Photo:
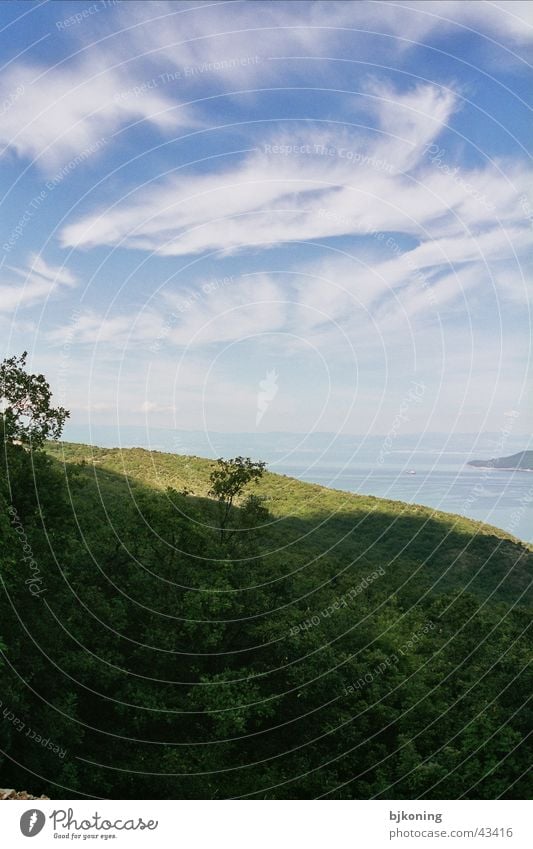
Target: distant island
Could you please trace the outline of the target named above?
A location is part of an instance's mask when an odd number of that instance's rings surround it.
[[[504,470],[514,470],[533,471],[533,450],[527,450],[508,456],[501,458],[495,458],[488,460],[473,460],[468,462],[468,465],[480,468],[492,468]]]

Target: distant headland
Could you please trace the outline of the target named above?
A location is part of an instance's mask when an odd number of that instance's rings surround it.
[[[468,462],[468,465],[480,468],[493,468],[503,470],[512,470],[533,471],[533,450],[526,450],[512,455],[500,458],[494,458],[487,460],[473,460]]]

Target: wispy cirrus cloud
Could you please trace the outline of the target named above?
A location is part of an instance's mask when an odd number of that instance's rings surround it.
[[[46,300],[66,287],[70,288],[76,285],[76,279],[72,273],[63,266],[53,266],[48,263],[39,255],[33,255],[27,265],[22,267],[3,266],[0,270],[0,312],[10,313],[22,308],[34,306]]]
[[[113,61],[113,56],[95,48],[90,56],[49,67],[34,63],[18,62],[10,65],[0,78],[0,100],[10,105],[3,112],[0,124],[0,154],[14,153],[35,163],[42,169],[48,172],[80,153],[111,137],[120,129],[137,121],[145,121],[159,130],[175,129],[181,126],[197,126],[198,122],[189,108],[178,106],[165,92],[145,90],[142,97],[124,96],[138,83],[138,76],[132,70]]]
[[[220,61],[225,57],[243,55],[250,51],[251,33],[259,30],[261,50],[263,56],[314,55],[343,43],[346,38],[357,45],[357,54],[366,59],[367,51],[380,55],[379,40],[372,38],[382,33],[381,50],[383,54],[402,54],[418,45],[447,38],[451,32],[459,35],[471,31],[485,38],[489,49],[499,43],[509,50],[529,45],[533,40],[533,16],[529,4],[516,0],[482,3],[459,0],[414,0],[407,2],[386,3],[363,0],[355,4],[349,0],[318,0],[312,3],[304,2],[271,3],[266,0],[238,4],[238,25],[236,25],[234,4],[201,4],[179,10],[174,3],[145,4],[117,10],[117,16],[131,25],[133,19],[139,24],[131,30],[132,43],[157,48],[165,58],[180,67]],[[212,70],[221,78],[233,81],[239,78],[239,69],[226,66]],[[257,78],[264,79],[265,70],[252,69],[241,76],[253,84]],[[280,69],[274,65],[267,74],[278,74]]]
[[[54,345],[62,345],[66,339],[77,345],[99,345],[123,348],[145,345],[147,341],[155,340],[161,333],[164,326],[164,312],[158,313],[153,308],[141,310],[137,312],[129,311],[120,313],[106,314],[94,309],[82,309],[77,312],[75,320],[50,330],[47,335],[49,342]]]
[[[417,269],[423,270],[429,282],[467,262],[486,268],[488,262],[505,261],[516,264],[531,246],[532,232],[520,209],[519,194],[530,179],[522,166],[514,163],[505,173],[499,163],[454,168],[454,161],[444,164],[430,155],[435,140],[453,119],[458,101],[451,90],[420,84],[401,94],[387,86],[371,83],[366,111],[375,115],[375,131],[326,131],[314,128],[289,135],[285,128],[230,168],[184,177],[171,176],[155,186],[144,187],[122,202],[66,226],[61,234],[64,247],[123,246],[169,257],[210,251],[228,253],[259,247],[265,248],[293,241],[304,242],[336,236],[365,237],[379,247],[376,257],[359,275],[359,297],[364,288],[365,304],[408,285]],[[201,322],[214,306],[214,301],[195,306],[187,319]],[[386,233],[414,238],[417,244],[407,250]],[[238,322],[229,322],[223,329],[225,339],[238,330]],[[315,324],[322,323],[315,312]]]
[[[501,321],[508,320],[515,348],[506,348],[506,379],[517,385],[529,342],[526,314],[529,281],[523,265],[531,244],[531,178],[525,166],[522,59],[531,43],[530,13],[515,3],[413,2],[328,2],[119,4],[57,33],[57,41],[10,63],[0,82],[4,165],[17,156],[25,167],[23,200],[39,194],[45,170],[66,174],[54,196],[54,220],[48,234],[65,248],[85,249],[76,256],[76,269],[87,279],[87,304],[71,322],[59,301],[24,332],[42,340],[41,355],[64,363],[66,342],[73,405],[108,414],[121,408],[154,417],[193,416],[202,427],[205,402],[222,428],[256,422],[258,380],[287,361],[276,400],[264,422],[295,426],[301,407],[317,403],[317,363],[324,365],[323,393],[332,391],[335,427],[341,400],[349,406],[361,379],[366,413],[372,419],[384,385],[401,381],[411,368],[426,369],[426,384],[445,378],[437,422],[450,421],[454,405],[474,373],[479,411],[493,388]],[[35,257],[30,268],[4,268],[0,292],[6,307],[37,305],[73,285],[63,268],[51,276]],[[107,141],[71,175],[64,165],[103,138]],[[38,216],[23,234],[29,241],[46,236],[47,222]],[[235,273],[230,284],[211,289],[201,275],[218,274]],[[48,28],[54,28],[55,4],[43,4]],[[361,428],[361,403],[353,427]]]
[[[423,222],[443,213],[443,200],[432,196],[431,187],[405,182],[404,172],[420,163],[424,147],[444,129],[455,107],[454,93],[423,85],[403,94],[374,86],[368,103],[376,116],[375,132],[326,131],[317,127],[291,132],[284,127],[233,166],[213,172],[183,176],[173,175],[155,185],[144,186],[109,209],[103,209],[66,226],[61,233],[62,245],[70,248],[117,244],[127,247],[153,251],[161,255],[185,255],[211,250],[232,251],[251,246],[269,246],[292,240],[304,240],[351,233],[364,233],[370,226],[420,233]],[[325,205],[335,205],[337,216],[320,216]]]

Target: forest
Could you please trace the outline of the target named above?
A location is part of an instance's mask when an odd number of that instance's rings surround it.
[[[68,411],[53,406],[45,376],[26,374],[24,355],[2,363],[2,462],[0,486],[0,784],[55,798],[217,799],[222,798],[299,799],[527,798],[530,792],[528,735],[532,719],[529,699],[532,547],[494,528],[422,507],[337,491],[267,472],[262,462],[241,457],[216,461],[136,449],[113,449],[63,442],[60,437]]]

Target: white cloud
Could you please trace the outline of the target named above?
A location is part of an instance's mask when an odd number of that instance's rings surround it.
[[[404,10],[412,9],[430,16],[425,25],[427,34],[439,29],[448,31],[454,22],[470,28],[481,35],[487,35],[501,43],[508,41],[515,45],[527,44],[533,41],[533,15],[531,5],[520,0],[481,3],[475,2],[466,3],[462,0],[439,0],[439,2],[419,2],[401,4]]]
[[[74,321],[50,331],[47,335],[48,340],[53,344],[62,345],[67,338],[77,345],[109,345],[120,348],[134,347],[156,339],[163,331],[163,324],[162,317],[152,309],[141,310],[137,313],[130,312],[119,315],[105,315],[91,309],[87,309],[78,313]]]
[[[203,289],[203,281],[179,291],[174,283],[155,296],[147,278],[147,306],[86,309],[74,321],[51,332],[18,322],[18,331],[38,332],[47,344],[42,356],[68,372],[68,406],[108,415],[117,413],[201,427],[206,406],[209,426],[238,429],[255,422],[257,387],[266,370],[251,374],[256,355],[274,350],[288,369],[280,372],[280,391],[265,420],[269,427],[306,429],[328,381],[302,377],[300,368],[310,350],[324,358],[332,390],[325,427],[337,428],[356,391],[359,404],[349,429],[357,432],[371,424],[383,387],[398,385],[416,362],[440,390],[435,423],[451,422],[460,392],[468,390],[480,411],[492,389],[500,354],[494,329],[500,317],[500,302],[511,299],[518,315],[528,295],[520,263],[532,236],[520,197],[532,180],[524,168],[507,160],[479,165],[482,152],[453,129],[460,102],[468,105],[470,73],[465,74],[465,88],[451,84],[441,68],[461,69],[443,58],[434,75],[444,86],[416,82],[410,71],[429,72],[409,51],[422,41],[453,53],[472,49],[480,73],[498,52],[491,38],[521,55],[531,38],[529,6],[510,3],[265,2],[204,4],[123,4],[60,35],[65,43],[79,39],[78,55],[52,68],[15,60],[0,79],[3,108],[0,139],[9,151],[53,173],[105,137],[102,156],[130,155],[120,130],[141,121],[151,133],[136,132],[134,154],[185,125],[198,127],[197,112],[210,116],[214,125],[236,118],[232,133],[259,147],[245,156],[204,163],[202,173],[180,168],[172,177],[156,177],[169,163],[168,151],[143,163],[142,178],[156,176],[108,209],[97,196],[89,216],[71,212],[60,235],[64,247],[122,246],[167,257],[252,249],[259,268],[257,248],[346,236],[334,244],[353,256],[299,244],[292,254],[301,258],[286,273],[245,275],[216,290]],[[3,268],[0,295],[3,310],[36,304],[76,283],[67,269],[51,267],[35,256],[29,269]],[[279,110],[276,88],[285,89],[283,109],[293,95],[318,122],[274,121],[270,138],[258,136],[266,124],[246,122],[293,112]],[[505,350],[505,394],[509,407],[528,343],[513,327],[513,351]],[[372,62],[398,69],[401,90],[366,73]],[[263,144],[310,146],[310,152],[269,153]],[[446,170],[428,154],[428,145],[443,145]],[[93,26],[102,27],[102,42],[89,43]],[[472,139],[483,145],[474,111]],[[109,20],[123,22],[124,32],[110,31]],[[490,318],[484,339],[477,336],[486,315]],[[69,361],[57,350],[68,339]],[[466,26],[488,38],[470,39]],[[139,302],[144,288],[136,284],[133,297]],[[470,317],[475,338],[470,362]],[[311,87],[325,89],[312,102]],[[180,101],[205,101],[182,109]],[[456,126],[468,135],[462,114]],[[478,61],[485,42],[487,62]],[[357,381],[348,371],[357,365]]]
[[[61,165],[65,166],[78,155],[103,149],[115,132],[125,125],[140,120],[145,120],[161,130],[195,123],[188,108],[175,108],[176,104],[162,92],[147,90],[140,96],[132,92],[138,80],[129,69],[111,67],[111,58],[95,47],[90,58],[50,67],[16,63],[5,70],[0,78],[0,100],[9,105],[3,111],[0,126],[0,142],[3,146],[3,152],[14,151],[20,156],[29,158],[50,174]]]
[[[454,97],[431,86],[418,86],[407,94],[392,94],[390,88],[378,95],[375,85],[371,110],[377,113],[377,133],[355,134],[311,128],[306,132],[282,131],[232,168],[194,176],[172,177],[158,185],[142,187],[127,199],[66,226],[60,235],[64,246],[122,245],[156,252],[162,255],[184,255],[210,250],[232,251],[253,245],[269,246],[296,239],[310,239],[353,232],[363,232],[369,226],[420,233],[423,222],[446,211],[442,198],[434,197],[421,185],[408,184],[398,171],[420,162],[422,149],[439,134],[454,110]],[[336,216],[320,216],[324,206],[335,207]],[[333,157],[321,152],[334,149]]]
[[[371,0],[364,0],[355,6],[351,3],[341,3],[343,16],[348,15],[353,26],[362,26],[374,31],[388,33],[398,38],[397,43],[386,41],[386,50],[401,53],[425,43],[439,42],[444,38],[469,32],[485,39],[486,56],[489,61],[494,58],[495,45],[499,44],[508,50],[520,52],[520,48],[529,46],[533,40],[533,15],[530,4],[519,0],[492,2],[465,2],[461,0],[412,0],[412,2],[376,3]],[[335,18],[335,11],[331,10],[330,21]]]
[[[65,266],[55,267],[50,265],[39,255],[33,255],[29,264],[23,268],[4,266],[0,272],[0,311],[11,313],[20,308],[33,306],[46,300],[51,296],[57,293],[64,287],[73,287],[76,283],[76,279]],[[22,282],[13,282],[8,279],[13,276],[22,278]],[[7,278],[7,282],[3,282]]]
[[[345,37],[357,45],[358,54],[369,46],[369,37],[365,34],[385,33],[398,36],[398,41],[384,40],[382,46],[383,53],[402,52],[412,45],[461,31],[462,26],[498,41],[519,45],[533,40],[533,15],[529,4],[519,0],[508,2],[465,2],[461,0],[416,0],[412,2],[377,3],[372,0],[361,0],[355,4],[350,0],[315,0],[315,2],[259,2],[238,4],[238,25],[236,25],[235,4],[201,4],[178,11],[174,3],[159,3],[155,14],[153,4],[140,4],[116,11],[130,25],[135,20],[139,26],[131,30],[131,38],[139,47],[148,45],[179,67],[198,67],[205,63],[250,54],[250,45],[258,43],[263,56],[312,55],[336,45]],[[212,71],[224,79],[234,80],[241,75],[252,84],[255,80],[254,69],[223,67]],[[376,51],[376,40],[371,40],[371,50]],[[260,40],[253,37],[254,32],[260,33]]]
[[[395,232],[416,237],[421,243],[415,260],[423,265],[448,261],[501,257],[506,251],[509,256],[526,248],[531,233],[520,210],[519,195],[531,181],[521,166],[489,162],[485,167],[465,168],[456,167],[450,154],[437,162],[427,151],[454,113],[456,101],[451,93],[429,85],[419,85],[403,95],[373,84],[370,110],[376,114],[376,132],[325,131],[314,127],[297,133],[281,131],[234,166],[211,173],[166,179],[157,185],[144,186],[109,209],[103,209],[67,225],[60,234],[63,247],[120,246],[174,256],[214,251],[229,253],[252,247],[266,248],[291,241],[306,241],[344,235],[365,235],[372,231]]]
[[[176,312],[177,318],[176,326],[169,332],[169,342],[179,346],[197,346],[228,342],[280,330],[285,324],[287,309],[287,293],[280,284],[265,275],[259,275],[236,280],[227,287],[211,292],[202,290],[202,286],[193,293],[167,294],[165,300],[169,307]]]
[[[221,80],[230,91],[250,91],[286,77],[288,56],[300,56],[299,62],[290,62],[290,72],[295,80],[307,74],[306,56],[327,58],[348,43],[360,59],[365,50],[378,50],[376,38],[365,37],[365,31],[388,33],[399,38],[381,40],[383,53],[405,51],[411,43],[459,30],[456,23],[517,48],[533,39],[532,17],[526,2],[468,3],[458,1],[381,4],[362,2],[307,3],[304,27],[300,3],[265,3],[239,4],[237,26],[234,4],[209,4],[189,9],[176,9],[176,4],[127,4],[127,8],[106,9],[106,16],[124,23],[124,29],[112,41],[92,42],[90,52],[82,48],[77,56],[51,67],[16,60],[5,69],[0,80],[0,100],[7,105],[2,112],[0,144],[35,161],[50,171],[130,123],[143,119],[162,131],[197,124],[190,108],[180,106],[184,89],[193,99],[195,89]],[[446,114],[448,94],[425,88],[426,104],[415,93],[412,113],[406,98],[399,123],[416,123],[421,145],[425,133]],[[95,14],[82,26],[64,32],[63,37],[79,39],[86,48],[88,28],[101,26]],[[334,66],[321,72],[336,75]],[[397,119],[391,104],[391,121]]]
[[[531,245],[532,237],[529,228],[521,227],[497,228],[495,227],[479,235],[468,234],[446,237],[425,242],[415,249],[409,252],[409,260],[414,267],[422,269],[449,264],[454,264],[475,261],[483,263],[495,260],[507,259],[512,260],[516,253]]]
[[[369,108],[376,113],[379,127],[383,135],[378,138],[375,154],[376,158],[383,158],[393,163],[396,171],[406,171],[419,163],[422,153],[449,123],[455,111],[458,107],[456,94],[448,89],[421,83],[409,91],[399,94],[390,83],[384,83],[376,80],[368,86],[368,93],[377,99],[369,101]]]

